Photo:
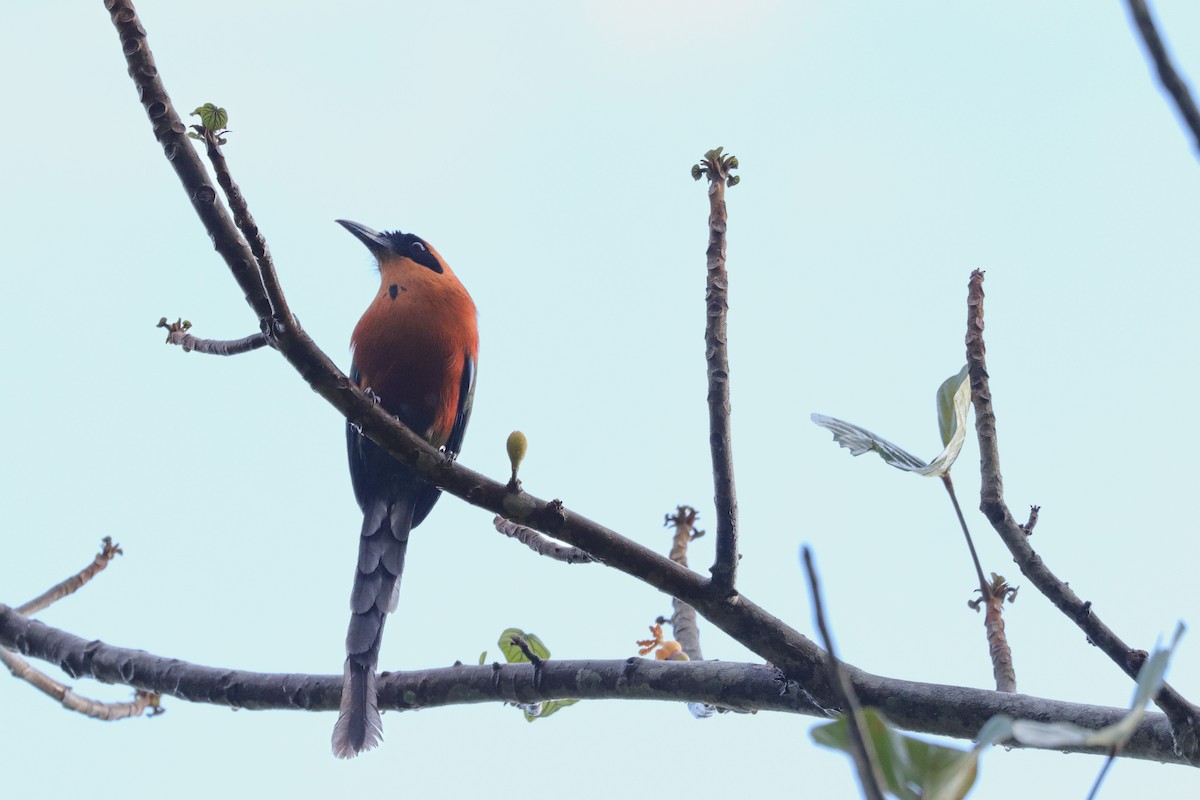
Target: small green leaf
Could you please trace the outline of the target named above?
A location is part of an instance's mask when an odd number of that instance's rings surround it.
[[[205,103],[190,114],[193,116],[199,116],[205,129],[215,132],[227,127],[228,115],[226,109],[217,106],[211,103]]]
[[[691,169],[691,175],[695,181],[699,181],[702,176],[702,170],[698,164],[694,164]]]
[[[741,177],[736,175],[728,178],[727,181],[727,186],[731,187],[736,185],[740,183]]]
[[[484,665],[486,662],[487,652],[486,650],[481,652],[480,657],[479,655],[478,665]]]

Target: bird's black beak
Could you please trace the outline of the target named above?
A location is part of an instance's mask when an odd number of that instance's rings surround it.
[[[335,220],[363,243],[377,258],[381,252],[391,250],[391,244],[385,237],[378,232],[362,224],[344,219]]]

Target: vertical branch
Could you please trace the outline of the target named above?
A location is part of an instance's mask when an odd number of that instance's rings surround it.
[[[690,660],[698,661],[703,659],[699,638],[697,614],[692,606],[676,597],[672,597],[673,615],[669,621],[672,627],[672,638],[679,643]],[[692,540],[704,535],[704,531],[696,529],[697,511],[689,506],[678,506],[675,513],[666,515],[664,524],[675,528],[669,558],[682,566],[688,566],[687,555],[688,546]]]
[[[997,691],[1016,693],[1015,669],[1013,664],[1011,648],[1007,641],[1003,616],[1003,606],[1004,602],[1015,598],[1018,589],[1009,587],[1002,577],[993,573],[993,583],[987,586],[983,599],[985,611],[985,628],[989,645],[989,652],[993,665],[993,673]]]
[[[740,178],[729,174],[739,166],[736,157],[722,155],[722,147],[708,152],[700,164],[693,167],[693,177],[698,180],[703,175],[707,177],[710,206],[708,247],[707,252],[706,321],[705,337],[707,366],[710,437],[714,479],[714,498],[717,520],[716,558],[711,570],[713,586],[721,593],[732,594],[735,590],[738,555],[737,540],[737,506],[733,472],[730,424],[729,365],[727,345],[728,278],[726,267],[726,244],[727,212],[725,202],[725,188],[736,184]]]
[[[968,546],[979,584],[980,597],[979,601],[971,601],[967,604],[978,612],[980,602],[985,605],[985,628],[997,691],[1016,692],[1016,681],[1010,646],[1007,642],[1002,614],[1004,600],[1015,598],[1016,590],[1009,590],[1003,579],[993,575],[1001,589],[997,595],[996,587],[986,579],[964,516],[957,499],[949,473],[942,474],[943,483],[949,495]]]
[[[1182,119],[1194,138],[1196,147],[1200,151],[1200,113],[1186,83],[1174,68],[1164,43],[1159,35],[1150,10],[1145,0],[1127,0],[1130,13],[1140,33],[1147,50],[1157,70],[1160,82],[1165,90],[1172,98]]]

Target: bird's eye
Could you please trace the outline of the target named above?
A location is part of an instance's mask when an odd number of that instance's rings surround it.
[[[424,244],[418,241],[414,241],[411,246],[414,251],[421,253],[427,252],[427,249]]]

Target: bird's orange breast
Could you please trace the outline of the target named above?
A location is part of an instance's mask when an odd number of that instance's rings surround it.
[[[400,265],[381,263],[381,289],[355,328],[351,342],[362,389],[370,389],[379,397],[381,405],[435,446],[443,445],[451,432],[457,415],[465,361],[477,358],[478,340],[475,305],[463,286],[449,270],[440,275],[406,260]]]

